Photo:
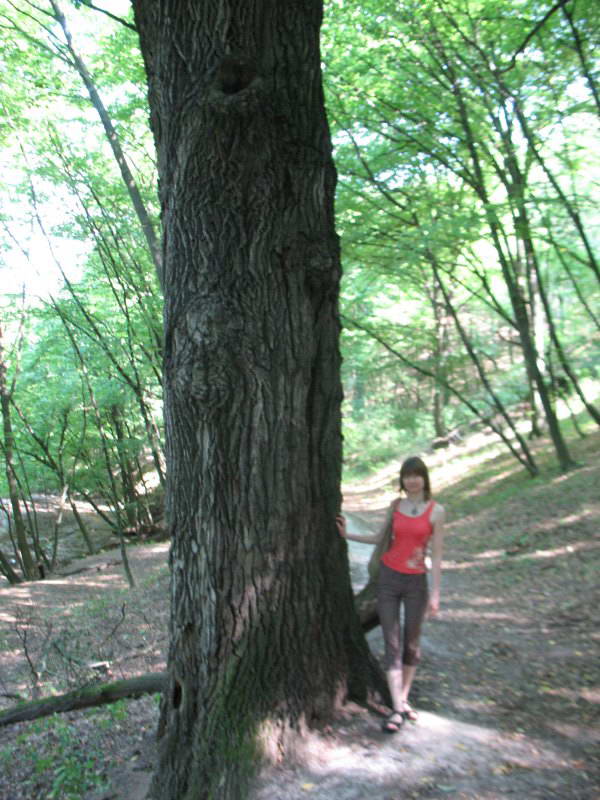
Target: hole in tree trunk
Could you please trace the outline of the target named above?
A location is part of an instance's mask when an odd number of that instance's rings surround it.
[[[256,72],[254,66],[244,60],[230,57],[225,57],[220,64],[217,73],[217,84],[220,90],[225,94],[233,95],[241,91],[249,86],[256,76]]]
[[[174,709],[178,709],[181,705],[182,701],[182,688],[180,682],[176,681],[174,686],[172,698],[172,702]]]

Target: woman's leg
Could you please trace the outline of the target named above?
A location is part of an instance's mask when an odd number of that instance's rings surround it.
[[[404,689],[404,669],[393,669],[391,670],[386,670],[386,677],[391,696],[394,710],[403,711],[405,702]]]
[[[392,700],[392,709],[401,712],[403,708],[403,673],[400,616],[400,597],[398,589],[400,575],[381,564],[378,588],[378,613],[383,633],[385,649],[384,666],[389,689]],[[397,728],[402,724],[402,718],[391,717],[387,719],[390,723],[389,731],[393,725]]]
[[[407,710],[406,707],[408,703],[408,699],[416,671],[417,667],[416,665],[410,665],[404,664],[402,672],[402,688],[401,701],[402,705],[400,706],[403,710]]]
[[[402,709],[406,708],[410,691],[420,658],[420,638],[422,625],[427,607],[428,597],[427,579],[425,575],[414,575],[410,588],[404,596],[404,609],[403,666],[402,693],[401,697]],[[406,709],[409,714],[411,709]]]
[[[385,648],[384,665],[386,672],[390,670],[402,671],[402,641],[400,619],[401,585],[399,586],[403,576],[382,564],[380,570],[377,598],[377,610],[383,634]]]

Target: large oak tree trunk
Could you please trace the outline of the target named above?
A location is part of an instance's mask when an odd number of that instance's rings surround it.
[[[150,794],[161,800],[248,798],[247,782],[265,752],[279,756],[287,740],[308,725],[329,718],[337,702],[347,696],[363,697],[380,681],[354,610],[345,545],[335,531],[334,517],[340,505],[341,438],[337,300],[340,265],[333,215],[335,175],[322,95],[319,48],[322,0],[248,0],[244,1],[135,0],[136,18],[148,75],[152,123],[157,146],[162,205],[165,309],[165,395],[168,523],[172,537],[171,636],[167,687],[159,724],[160,761]]]

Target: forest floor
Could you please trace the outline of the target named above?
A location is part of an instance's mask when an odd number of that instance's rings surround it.
[[[392,736],[381,733],[381,709],[350,706],[329,729],[312,736],[297,763],[265,769],[255,787],[252,800],[293,800],[312,797],[322,800],[400,800],[415,798],[600,800],[600,434],[571,442],[580,467],[564,475],[558,475],[542,442],[536,446],[544,474],[532,481],[504,455],[455,446],[428,457],[439,500],[447,507],[449,519],[444,564],[443,610],[426,624],[422,659],[411,698],[420,718]],[[45,581],[0,589],[0,709],[13,705],[16,697],[44,696],[101,676],[103,680],[164,669],[168,604],[167,543],[153,543],[129,549],[136,588],[128,589],[117,550],[79,560]],[[0,728],[0,800],[144,800],[155,755],[154,737],[158,708],[156,696]],[[344,511],[355,530],[375,527],[394,492],[395,468],[345,488]],[[357,589],[365,582],[369,548],[351,543],[350,552],[353,581]],[[379,628],[368,636],[375,654],[383,652]]]

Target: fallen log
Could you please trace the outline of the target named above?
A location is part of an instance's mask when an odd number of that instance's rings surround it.
[[[95,684],[64,694],[45,698],[20,704],[4,711],[0,712],[0,727],[24,721],[29,721],[54,714],[109,704],[125,698],[135,699],[144,695],[163,691],[166,683],[166,673],[162,672],[144,674],[133,678],[116,681],[111,683]]]
[[[0,711],[0,727],[24,721],[30,721],[57,713],[61,713],[109,704],[125,698],[134,699],[150,693],[162,693],[166,684],[167,672],[145,673],[130,679],[121,680],[110,683],[94,684],[62,695],[58,695],[20,704],[4,711]],[[355,597],[355,606],[363,629],[366,634],[380,623],[377,612],[376,581],[370,580],[366,585]]]

